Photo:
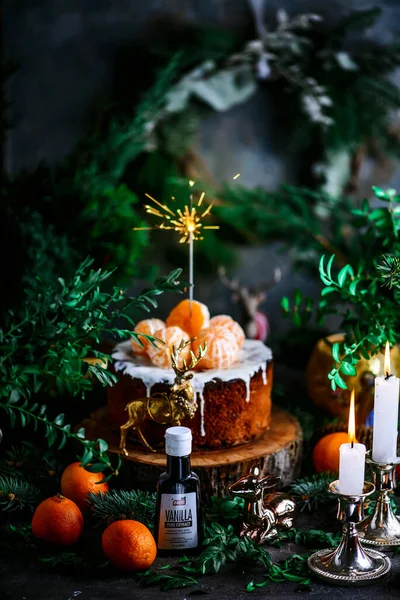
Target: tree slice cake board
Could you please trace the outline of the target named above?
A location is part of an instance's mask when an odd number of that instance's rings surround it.
[[[199,475],[205,499],[213,495],[224,496],[229,494],[228,487],[248,471],[252,464],[259,462],[262,475],[269,473],[281,476],[281,487],[288,484],[299,475],[302,453],[302,431],[298,420],[283,409],[273,407],[271,426],[261,437],[245,444],[218,450],[203,450],[191,453],[192,469]],[[130,482],[132,486],[153,490],[161,472],[165,471],[166,457],[164,453],[152,453],[135,443],[128,443],[127,448],[128,454],[126,458],[132,465]],[[87,436],[92,439],[99,437],[107,441],[111,453],[119,453],[119,437],[110,429],[106,419],[106,409],[100,409],[92,414],[83,424],[87,429]]]

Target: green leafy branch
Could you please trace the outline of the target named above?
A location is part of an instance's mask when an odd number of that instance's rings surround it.
[[[334,364],[328,375],[333,390],[338,388],[347,389],[346,377],[356,376],[357,366],[362,357],[366,360],[380,351],[388,340],[392,346],[400,342],[400,197],[393,189],[385,190],[374,186],[373,191],[380,205],[376,206],[365,200],[360,209],[352,209],[351,214],[358,229],[363,232],[357,258],[356,268],[347,262],[334,275],[333,270],[335,254],[326,259],[325,255],[320,256],[319,273],[323,285],[317,307],[314,313],[320,324],[329,314],[341,317],[341,329],[345,335],[343,342],[337,342],[332,345],[332,355]],[[285,315],[292,315],[296,326],[309,321],[311,310],[311,303],[303,299],[301,292],[297,291],[292,306],[288,298],[282,298],[282,308]],[[390,249],[390,253],[382,254],[384,248]]]
[[[104,439],[91,442],[85,440],[84,428],[74,434],[63,413],[49,419],[46,404],[40,401],[42,394],[54,395],[56,391],[73,395],[82,394],[92,389],[96,379],[104,386],[112,385],[117,377],[106,368],[110,356],[97,348],[105,335],[119,339],[130,336],[139,339],[133,331],[134,323],[128,312],[134,308],[148,311],[157,306],[156,298],[165,291],[182,292],[184,284],[178,282],[181,271],[177,269],[165,277],[158,278],[154,286],[136,297],[128,297],[121,288],[114,287],[111,293],[101,291],[101,287],[111,274],[111,271],[91,270],[92,259],[86,259],[68,283],[61,278],[49,285],[37,279],[31,279],[26,290],[27,301],[21,320],[14,319],[6,330],[0,330],[0,345],[3,352],[0,361],[0,407],[9,416],[12,427],[19,423],[23,428],[31,424],[36,431],[39,425],[43,427],[49,448],[58,442],[58,449],[62,449],[68,439],[85,445],[82,463],[87,469],[97,473],[113,467],[106,453],[108,447]],[[124,329],[117,325],[122,319],[129,323],[130,329]],[[98,364],[91,364],[86,358],[91,355],[98,359]],[[120,457],[113,473],[119,470],[121,462]]]
[[[221,523],[235,523],[242,518],[245,503],[244,499],[240,498],[236,496],[232,498],[230,497],[225,497],[221,498],[214,496],[212,496],[206,508],[206,515],[209,520]]]

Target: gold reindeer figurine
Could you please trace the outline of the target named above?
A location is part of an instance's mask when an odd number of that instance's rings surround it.
[[[125,408],[128,412],[128,421],[120,427],[120,451],[127,457],[126,440],[128,431],[132,430],[137,433],[141,442],[148,450],[155,452],[145,438],[141,429],[141,424],[146,420],[152,420],[160,424],[180,426],[185,417],[192,419],[197,409],[197,402],[195,392],[191,381],[193,374],[187,372],[195,367],[204,356],[207,350],[207,344],[199,348],[197,356],[190,350],[190,364],[182,359],[182,367],[178,364],[180,352],[192,344],[193,339],[186,342],[182,339],[177,348],[173,345],[171,356],[172,367],[175,373],[175,379],[168,393],[155,394],[152,396],[135,400],[127,404]]]

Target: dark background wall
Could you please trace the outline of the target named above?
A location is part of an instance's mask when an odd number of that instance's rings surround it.
[[[5,0],[3,8],[6,56],[18,64],[18,70],[8,84],[8,98],[11,103],[10,118],[13,125],[7,144],[7,164],[11,171],[34,166],[41,161],[54,162],[62,159],[85,130],[89,113],[94,105],[108,96],[113,82],[115,59],[120,49],[128,44],[152,44],[166,23],[213,23],[237,32],[245,31],[255,36],[251,11],[246,0],[103,0]],[[279,134],[274,123],[274,109],[268,99],[259,94],[246,104],[221,115],[211,114],[204,122],[197,141],[199,149],[216,180],[230,179],[235,172],[241,172],[241,184],[250,186],[259,185],[272,189],[280,183],[293,181],[293,162],[287,159],[284,148],[279,143]],[[374,2],[367,0],[268,0],[267,13],[274,14],[278,8],[285,8],[289,13],[318,12],[333,20],[349,9],[364,9],[379,5],[383,10],[381,21],[367,34],[383,41],[391,41],[398,36],[400,29],[400,2],[396,0]],[[238,274],[247,284],[271,276],[274,266],[281,265],[285,276],[281,285],[270,294],[269,308],[274,320],[279,319],[279,298],[300,284],[311,292],[315,286],[290,271],[290,265],[285,256],[277,255],[274,248],[241,249]],[[229,299],[218,284],[198,280],[197,297],[211,304],[214,313],[228,308]],[[390,181],[375,182],[400,186],[399,170],[390,175]],[[140,85],[141,71],[133,67],[128,76]]]

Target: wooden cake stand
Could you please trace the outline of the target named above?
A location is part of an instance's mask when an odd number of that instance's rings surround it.
[[[228,487],[248,471],[254,462],[259,461],[262,475],[270,473],[281,476],[281,487],[290,483],[299,473],[302,454],[302,431],[297,419],[284,410],[274,407],[272,413],[271,428],[259,438],[245,444],[219,450],[204,450],[193,452],[191,458],[192,469],[199,475],[204,493],[204,497],[208,498],[212,495],[225,496],[229,494]],[[150,453],[139,445],[132,443],[127,446],[128,454],[127,459],[132,465],[130,481],[132,487],[153,490],[160,474],[165,470],[166,458],[164,453]],[[106,409],[99,409],[92,414],[91,418],[82,423],[89,439],[101,438],[107,441],[110,453],[119,453],[119,438],[109,427],[106,417]]]

